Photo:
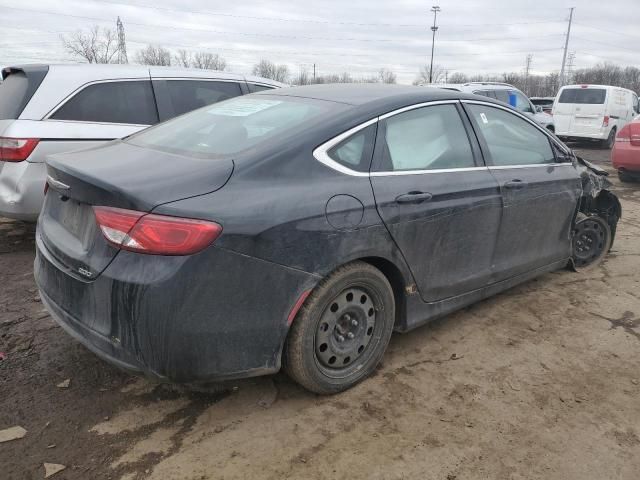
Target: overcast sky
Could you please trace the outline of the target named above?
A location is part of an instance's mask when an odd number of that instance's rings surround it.
[[[227,60],[230,72],[250,73],[252,65],[262,58],[287,64],[293,75],[301,69],[312,70],[314,62],[319,74],[349,72],[354,76],[371,75],[384,67],[396,72],[399,83],[412,83],[421,67],[428,63],[431,49],[432,4],[442,7],[438,17],[434,62],[451,72],[478,73],[498,73],[523,70],[527,54],[533,54],[532,71],[536,73],[559,72],[570,6],[576,6],[568,51],[575,52],[575,68],[587,67],[607,60],[623,65],[640,66],[640,0],[571,0],[465,0],[430,2],[411,0],[326,0],[322,1],[246,0],[241,1],[189,0],[35,0],[28,1],[0,0],[0,65],[30,62],[61,63],[75,60],[61,48],[60,35],[95,25],[114,28],[117,15],[124,21],[130,62],[138,49],[149,43],[159,44],[170,49],[184,48],[219,53]]]

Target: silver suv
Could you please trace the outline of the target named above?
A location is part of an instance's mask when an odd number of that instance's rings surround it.
[[[262,90],[281,87],[286,85],[270,80],[214,71],[122,65],[30,65],[3,68],[0,85],[0,216],[35,222],[42,206],[46,175],[44,160],[48,154],[89,148],[111,140],[127,136],[149,126],[206,105],[237,96]]]
[[[441,88],[480,95],[498,100],[511,106],[522,113],[530,117],[540,125],[555,133],[555,127],[552,116],[546,113],[540,108],[536,107],[525,94],[512,85],[506,83],[490,82],[471,82],[463,84],[433,84],[428,86]]]

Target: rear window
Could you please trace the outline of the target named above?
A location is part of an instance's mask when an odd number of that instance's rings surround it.
[[[606,97],[606,89],[588,88],[567,88],[562,91],[558,101],[559,103],[580,104],[604,104]]]
[[[51,116],[52,119],[107,123],[135,124],[140,125],[150,125],[158,122],[158,116],[152,88],[150,81],[117,81],[111,82],[99,83],[87,86],[64,104],[60,109]]]
[[[196,109],[241,95],[242,91],[238,83],[232,82],[206,81],[178,80],[167,80],[167,85],[172,104],[176,115],[180,115]]]
[[[0,120],[13,119],[17,119],[21,114],[27,104],[43,80],[47,72],[47,67],[40,69],[32,69],[32,71],[27,71],[15,69],[7,69],[3,71],[4,80],[0,84]]]
[[[323,113],[341,108],[347,108],[334,103],[302,98],[271,96],[239,97],[200,109],[168,121],[130,137],[127,142],[136,145],[184,155],[188,155],[202,158],[212,158],[228,156],[248,149],[279,136],[292,137],[318,119]]]

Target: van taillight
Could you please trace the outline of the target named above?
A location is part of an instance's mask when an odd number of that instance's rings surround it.
[[[640,147],[640,123],[636,122],[635,122],[628,125],[627,125],[630,129],[630,139],[631,145],[636,147]]]
[[[214,222],[201,220],[167,216],[109,207],[93,207],[97,222],[106,240],[113,245],[119,248],[139,253],[159,255],[188,255],[197,253],[213,243],[222,234],[222,226]]]
[[[26,160],[30,155],[38,144],[40,139],[33,139],[0,137],[0,161],[13,162],[20,162]]]
[[[609,116],[604,116],[603,121],[603,127],[608,127],[610,118]]]

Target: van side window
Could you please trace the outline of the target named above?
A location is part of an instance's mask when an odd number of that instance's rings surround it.
[[[536,127],[517,115],[501,109],[484,105],[466,105],[488,147],[493,165],[499,166],[547,164],[555,162],[555,157],[548,137]]]
[[[176,115],[180,115],[204,106],[212,104],[238,96],[242,94],[239,83],[231,82],[210,81],[202,80],[169,80],[166,82],[171,101]]]
[[[90,122],[150,125],[158,123],[158,114],[150,81],[118,81],[101,83],[90,85],[83,89],[65,103],[51,117],[52,119]]]

